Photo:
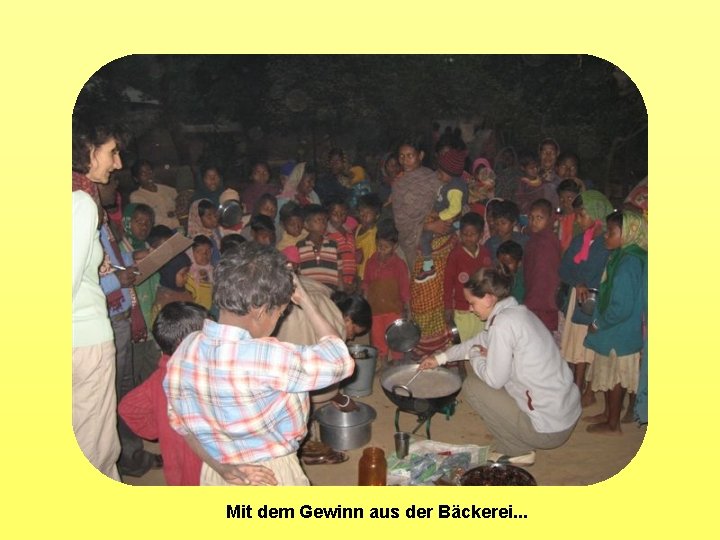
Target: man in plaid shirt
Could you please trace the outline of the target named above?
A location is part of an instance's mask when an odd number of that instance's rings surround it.
[[[214,272],[215,280],[214,300],[219,309],[218,323],[207,319],[201,331],[189,335],[177,349],[169,362],[164,383],[171,426],[183,436],[204,461],[201,476],[202,485],[310,485],[297,459],[297,448],[306,435],[309,407],[308,391],[326,387],[351,375],[355,365],[343,340],[317,309],[286,264],[284,256],[271,247],[249,242],[224,254]],[[269,337],[291,300],[296,305],[292,308],[303,310],[321,339],[314,345],[294,345]]]

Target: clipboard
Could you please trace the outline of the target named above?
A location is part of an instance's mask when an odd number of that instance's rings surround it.
[[[170,238],[161,245],[161,246],[154,250],[136,264],[139,274],[136,278],[134,284],[137,285],[144,281],[157,271],[175,256],[186,250],[192,245],[193,241],[180,233],[176,233]]]

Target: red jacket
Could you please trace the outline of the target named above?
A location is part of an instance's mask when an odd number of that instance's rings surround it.
[[[537,315],[551,331],[558,330],[558,309],[555,298],[557,289],[560,283],[559,270],[561,255],[561,248],[559,239],[549,227],[537,233],[531,234],[524,248],[523,263],[523,268],[526,292],[524,302],[528,309]]]
[[[449,254],[444,276],[444,306],[446,310],[452,309],[465,311],[469,310],[469,306],[463,294],[464,285],[468,280],[471,275],[481,268],[487,268],[492,266],[492,260],[491,255],[487,248],[482,245],[478,245],[479,249],[475,257],[471,256],[459,242]]]
[[[158,368],[141,384],[123,397],[117,411],[133,432],[144,439],[153,440],[158,439],[164,464],[163,469],[167,485],[199,485],[202,461],[190,448],[182,437],[170,427],[167,412],[167,399],[162,386],[167,371],[168,355],[163,354],[159,362]]]

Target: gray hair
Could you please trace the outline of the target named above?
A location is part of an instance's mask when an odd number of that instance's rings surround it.
[[[254,242],[246,242],[235,249],[229,250],[223,254],[214,272],[215,285],[213,292],[213,299],[218,308],[240,315],[246,315],[253,308],[275,309],[290,302],[294,289],[293,272],[286,264],[286,258],[272,246],[261,245]]]
[[[474,273],[464,285],[464,288],[468,290],[472,295],[478,298],[482,298],[487,294],[492,294],[500,300],[509,297],[512,285],[512,278],[501,268],[481,268]]]

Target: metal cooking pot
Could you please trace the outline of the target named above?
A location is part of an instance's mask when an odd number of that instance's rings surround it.
[[[221,226],[225,228],[231,228],[236,226],[240,223],[244,213],[243,208],[240,202],[236,200],[228,200],[220,205],[218,209],[218,221]]]
[[[578,302],[579,305],[582,312],[589,316],[593,315],[597,300],[598,289],[590,288],[592,289],[588,289],[588,296],[584,302]]]
[[[446,368],[441,367],[421,373],[415,381],[425,377],[433,381],[432,385],[424,381],[423,388],[429,389],[424,392],[413,394],[412,385],[407,384],[413,376],[417,374],[417,364],[411,363],[398,365],[386,368],[381,375],[380,382],[386,396],[401,410],[415,414],[431,415],[441,410],[454,402],[462,386],[462,380],[458,374]]]
[[[356,402],[358,409],[348,412],[341,411],[333,405],[329,404],[319,409],[314,413],[314,417],[320,426],[320,440],[335,450],[350,450],[362,447],[370,441],[372,433],[372,423],[377,417],[375,409],[364,403]]]
[[[385,336],[386,340],[390,349],[396,352],[401,352],[405,353],[409,352],[416,346],[420,339],[421,335],[421,329],[415,322],[409,319],[401,318],[396,320],[386,329]]]

